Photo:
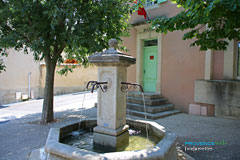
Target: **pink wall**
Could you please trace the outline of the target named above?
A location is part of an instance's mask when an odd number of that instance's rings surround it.
[[[183,32],[179,31],[179,32],[168,33],[167,35],[162,35],[162,59],[161,92],[164,97],[168,98],[169,101],[174,104],[176,108],[188,113],[188,108],[189,104],[194,103],[194,83],[196,79],[204,79],[205,65],[205,52],[200,52],[198,47],[190,47],[190,43],[193,41],[182,41]],[[161,5],[157,9],[147,10],[149,18],[152,18],[160,16],[166,16],[170,17],[175,15],[182,9],[175,7],[177,6],[169,1]],[[124,40],[123,46],[124,44],[130,51],[126,54],[130,54],[136,58],[136,30],[132,28],[131,33],[131,37],[122,39]],[[136,64],[128,69],[128,81],[132,82],[136,82]],[[145,22],[143,16],[139,16],[134,13],[131,18],[130,23],[133,24],[141,24]]]
[[[200,52],[198,47],[189,47],[191,41],[184,41],[180,38],[182,38],[183,32],[175,32],[171,33],[166,34],[168,35],[163,35],[162,42],[163,47],[162,60],[162,95],[167,98],[168,98],[171,103],[175,104],[176,108],[180,109],[188,113],[188,108],[189,104],[194,103],[194,83],[196,79],[203,79],[205,70],[205,56],[204,52]]]
[[[224,65],[223,67],[224,61],[224,51],[214,51],[213,54],[213,67],[212,65],[213,72],[212,79],[215,80],[219,80],[223,79],[223,75]]]
[[[136,58],[136,46],[137,32],[135,28],[132,28],[130,32],[131,37],[124,37],[122,38],[123,42],[123,46],[127,47],[128,50],[129,51],[124,53],[132,56]],[[134,65],[130,65],[132,66],[128,67],[127,72],[128,82],[135,83],[136,81],[136,64]]]

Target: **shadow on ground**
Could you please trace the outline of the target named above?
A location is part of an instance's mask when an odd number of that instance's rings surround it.
[[[84,110],[84,109],[67,110],[62,112],[55,112],[55,116],[56,122],[54,123],[49,123],[45,125],[40,124],[41,117],[41,113],[28,115],[18,119],[14,119],[4,123],[0,123],[0,160],[23,160],[27,159],[31,151],[35,149],[39,148],[45,145],[48,133],[51,127],[56,127],[56,128],[60,127],[66,123],[68,123],[71,121],[79,121],[80,118],[96,117],[96,108],[92,108],[88,109]]]

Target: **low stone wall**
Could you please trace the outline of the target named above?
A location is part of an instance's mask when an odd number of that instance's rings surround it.
[[[233,117],[240,118],[240,81],[220,80],[196,80],[195,83],[195,91],[194,98],[195,102],[200,103],[211,104],[215,106],[215,116],[218,117]]]
[[[12,103],[23,101],[20,99],[16,99],[16,92],[21,92],[21,95],[28,95],[28,88],[21,88],[17,89],[12,89],[4,90],[0,90],[0,105],[2,105]],[[38,98],[40,97],[39,92],[40,94],[39,89],[39,87],[33,87],[32,86],[31,91],[34,95],[31,95],[35,97],[33,98]]]

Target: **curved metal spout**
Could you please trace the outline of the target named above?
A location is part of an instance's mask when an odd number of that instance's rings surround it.
[[[107,90],[107,84],[106,86],[107,82],[103,82],[93,81],[89,81],[86,87],[88,90],[89,85],[91,84],[92,85],[91,92],[92,94],[93,92],[96,86],[98,89],[100,86],[100,90],[101,88],[102,92],[106,92]],[[102,87],[102,86],[104,83],[105,85]]]
[[[89,85],[92,84],[96,84],[98,82],[96,81],[89,81],[87,84],[86,89],[88,89]]]
[[[127,92],[131,87],[131,86],[136,89],[138,87],[139,87],[141,92],[144,93],[142,86],[139,84],[135,83],[121,82],[122,85],[121,90],[123,92]]]

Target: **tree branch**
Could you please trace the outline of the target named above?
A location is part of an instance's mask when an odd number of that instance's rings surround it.
[[[64,41],[63,45],[58,48],[56,44],[54,47],[54,52],[52,60],[55,64],[56,63],[59,57],[66,46],[66,44]]]

